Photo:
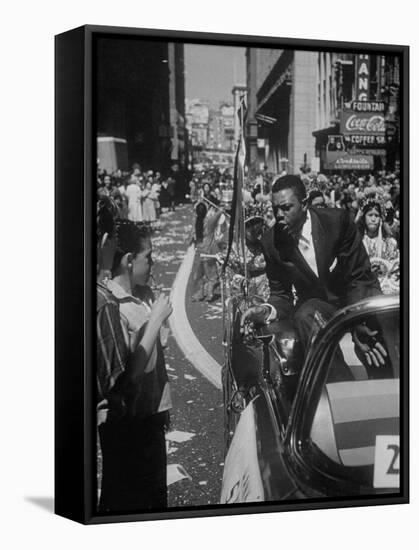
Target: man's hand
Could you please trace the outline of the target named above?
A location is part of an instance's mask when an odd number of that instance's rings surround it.
[[[368,365],[377,367],[385,366],[386,362],[387,353],[384,347],[375,337],[379,332],[376,330],[372,330],[365,324],[361,324],[356,326],[353,332],[353,339],[355,346],[355,353],[363,363],[365,358]]]
[[[270,312],[270,308],[264,304],[259,306],[253,306],[247,309],[243,314],[241,318],[240,325],[240,332],[243,333],[245,332],[245,325],[253,327],[261,326],[265,325],[269,316]]]

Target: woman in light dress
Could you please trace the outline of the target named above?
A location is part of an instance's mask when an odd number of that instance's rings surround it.
[[[158,200],[157,194],[155,190],[153,190],[153,185],[150,177],[142,193],[142,209],[143,221],[148,222],[152,225],[157,221],[156,208],[157,198]]]
[[[139,180],[136,176],[132,176],[126,190],[126,195],[128,199],[128,219],[135,222],[141,221],[143,220],[142,203],[142,193]]]

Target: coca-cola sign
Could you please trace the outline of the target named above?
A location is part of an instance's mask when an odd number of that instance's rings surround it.
[[[359,134],[379,136],[385,134],[385,123],[383,114],[364,112],[356,112],[352,110],[344,110],[341,112],[340,127],[341,133],[345,135]]]

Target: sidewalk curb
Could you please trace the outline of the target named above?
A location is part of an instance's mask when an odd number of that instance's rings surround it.
[[[194,259],[195,253],[194,245],[190,245],[175,278],[170,295],[173,308],[173,312],[169,319],[169,325],[176,342],[188,361],[190,361],[194,367],[218,389],[222,389],[221,374],[221,365],[206,351],[197,338],[191,327],[186,313],[185,302],[186,290]]]

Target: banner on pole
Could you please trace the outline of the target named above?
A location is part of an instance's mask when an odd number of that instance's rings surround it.
[[[244,136],[244,125],[247,107],[246,102],[246,95],[241,95],[239,107],[237,114],[240,124],[240,134],[235,157],[233,187],[233,196],[232,201],[228,244],[226,257],[223,268],[225,269],[228,262],[232,247],[235,246],[238,254],[241,254],[245,264],[245,236],[244,215],[243,196],[244,174],[246,151]]]

